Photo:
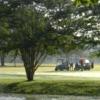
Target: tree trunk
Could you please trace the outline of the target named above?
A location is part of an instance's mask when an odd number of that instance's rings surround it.
[[[25,67],[26,74],[27,78],[28,81],[32,81],[34,77],[34,74],[33,67]]]
[[[5,58],[4,54],[1,54],[1,66],[5,66]]]
[[[39,50],[35,51],[34,48],[22,48],[24,49],[20,49],[21,55],[24,65],[26,73],[26,78],[27,76],[28,81],[32,81],[34,77],[34,74],[38,67],[40,62],[41,61],[45,59],[45,56],[43,54],[45,53],[42,53],[40,54]]]
[[[26,76],[28,81],[32,81],[34,77],[35,70],[34,61],[33,56],[34,58],[33,51],[30,49],[23,49],[21,50],[20,50],[22,58],[24,65],[26,73]]]

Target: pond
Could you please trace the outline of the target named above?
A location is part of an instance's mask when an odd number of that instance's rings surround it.
[[[100,97],[99,97],[93,96],[95,97],[87,96],[64,96],[50,95],[21,95],[7,94],[1,94],[0,96],[0,100],[100,100]]]

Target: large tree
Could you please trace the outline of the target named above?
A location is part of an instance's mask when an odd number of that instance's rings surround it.
[[[70,34],[72,30],[70,28],[70,24],[69,26],[70,32],[69,34],[68,29],[64,31],[63,27],[60,31],[58,27],[61,27],[61,23],[60,26],[54,27],[55,24],[51,24],[51,19],[47,18],[49,17],[44,17],[44,13],[38,12],[35,8],[25,7],[26,6],[19,8],[18,9],[15,13],[13,30],[11,34],[11,41],[13,41],[12,46],[13,48],[18,49],[21,55],[22,59],[23,60],[26,72],[27,78],[29,81],[33,80],[33,77],[35,72],[43,60],[45,59],[46,55],[53,54],[60,52],[62,52],[62,48],[67,49],[71,49],[69,45],[71,45],[73,43],[68,41],[73,41],[74,43],[74,38],[73,40],[72,35],[68,35]],[[66,23],[65,25],[67,25]],[[58,23],[57,24],[58,26]],[[11,45],[11,42],[10,43]]]
[[[36,70],[41,63],[45,58],[47,54],[47,51],[51,49],[55,48],[53,44],[55,44],[55,42],[56,34],[49,31],[49,27],[47,21],[47,19],[43,17],[43,15],[32,8],[22,7],[24,8],[19,8],[15,13],[15,17],[13,30],[11,34],[11,38],[10,45],[11,45],[12,49],[18,49],[21,55],[22,59],[24,63],[26,73],[27,77],[27,78],[29,81],[33,80],[33,77]],[[11,43],[12,42],[13,40],[13,43]]]
[[[19,52],[22,58],[24,65],[28,81],[32,81],[34,76],[34,74],[37,69],[41,63],[45,58],[48,54],[53,54],[57,53],[62,52],[63,49],[61,48],[69,49],[65,51],[68,51],[75,48],[73,48],[70,45],[76,44],[78,43],[74,34],[74,37],[73,34],[74,33],[76,28],[77,28],[77,20],[74,19],[72,15],[73,15],[73,7],[74,9],[72,2],[67,1],[63,0],[58,0],[57,2],[53,0],[51,0],[49,3],[49,0],[38,1],[36,0],[32,3],[30,2],[33,0],[30,0],[28,3],[27,0],[23,0],[19,2],[19,0],[9,0],[6,3],[2,2],[7,8],[6,12],[3,14],[7,14],[7,17],[9,25],[10,32],[9,33],[5,39],[6,46],[6,50],[8,51],[15,50]]]

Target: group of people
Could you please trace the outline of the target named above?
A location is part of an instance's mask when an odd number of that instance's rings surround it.
[[[55,67],[55,71],[59,70],[63,71],[64,70],[71,71],[75,70],[73,71],[79,71],[80,69],[80,71],[93,69],[94,67],[94,62],[87,60],[89,59],[84,59],[80,58],[79,61],[78,59],[76,63],[74,63],[69,61],[65,62],[62,61],[62,64],[60,64]]]
[[[91,62],[87,59],[80,59],[78,63],[77,61],[75,65],[75,70],[80,70],[78,69],[83,70],[89,70],[94,68],[94,62],[93,61]]]
[[[89,70],[94,68],[94,62],[93,61],[91,62],[87,59],[79,59],[79,61],[75,63],[75,64],[71,62],[72,63],[67,63],[67,67],[70,68],[68,69],[72,71],[73,70]]]

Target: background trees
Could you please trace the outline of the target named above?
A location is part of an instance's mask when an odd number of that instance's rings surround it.
[[[84,34],[87,39],[84,40],[87,41],[88,47],[93,48],[94,54],[92,55],[100,57],[100,45],[99,47],[100,43],[100,10],[99,12],[100,5],[99,0],[86,0],[84,1],[86,2],[82,2],[85,0],[82,1],[83,0],[77,0],[75,1],[76,5],[78,3],[79,5],[81,5],[79,4],[86,5],[82,7],[79,6],[80,12],[80,14],[84,13],[84,17],[83,15],[82,19],[84,23],[84,25],[82,26],[84,30],[82,33],[83,34]],[[87,5],[89,6],[85,6]]]
[[[8,11],[9,10],[6,6],[5,4],[4,6],[4,4],[0,2],[0,56],[1,66],[4,66],[5,64],[5,58],[7,51],[6,50],[7,42],[9,34],[9,26],[7,17]]]

